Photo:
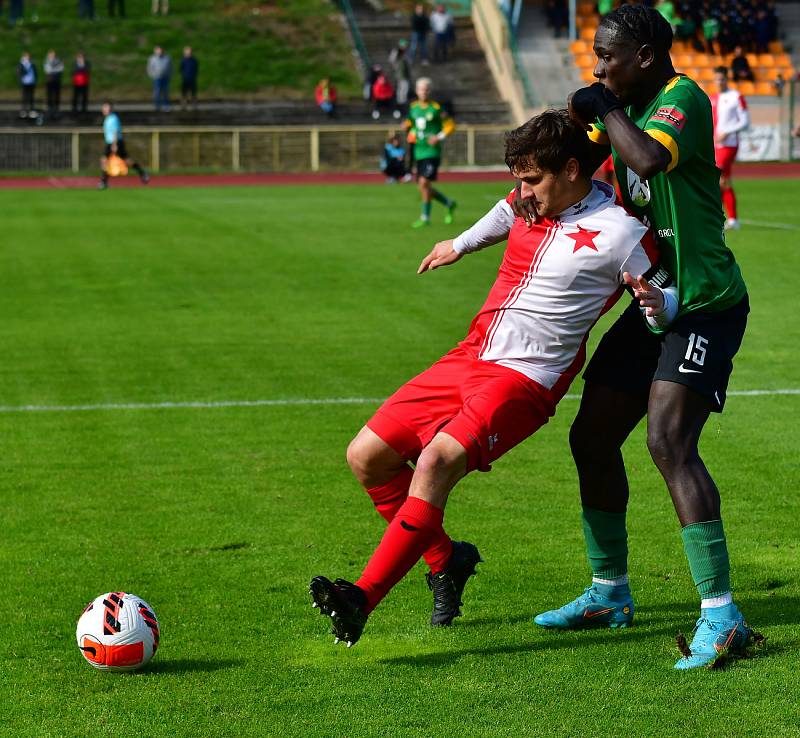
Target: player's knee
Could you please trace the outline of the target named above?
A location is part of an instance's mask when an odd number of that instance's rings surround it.
[[[465,455],[453,449],[446,448],[433,442],[423,450],[416,463],[415,476],[436,480],[450,477],[457,473],[465,463]]]
[[[576,464],[588,463],[595,464],[609,457],[610,452],[617,450],[618,444],[613,443],[611,437],[590,418],[585,417],[579,413],[575,420],[570,428],[569,437],[570,448]]]
[[[648,423],[647,444],[650,455],[654,462],[660,470],[670,469],[682,464],[693,454],[693,442],[675,423],[661,422],[657,418],[655,422]]]
[[[375,472],[376,461],[375,455],[370,449],[369,444],[364,441],[361,434],[351,441],[347,448],[346,455],[347,462],[352,472],[361,484],[365,486],[371,486],[372,478]]]

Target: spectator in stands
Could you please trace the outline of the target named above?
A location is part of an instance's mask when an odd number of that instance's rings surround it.
[[[433,57],[434,62],[447,62],[450,29],[453,24],[453,20],[445,5],[440,3],[431,14],[429,20],[431,29],[434,34]]]
[[[398,106],[403,107],[408,103],[408,97],[411,86],[411,66],[406,54],[407,42],[402,38],[390,54],[389,59],[391,65],[396,87],[396,101]]]
[[[199,64],[193,53],[192,47],[186,46],[183,50],[183,54],[180,65],[180,72],[182,80],[181,85],[181,105],[182,109],[186,108],[188,102],[190,102],[193,108],[197,109],[197,83],[199,68]]]
[[[383,70],[380,64],[373,64],[369,70],[364,80],[363,94],[364,100],[371,104],[373,97],[372,92],[374,83]]]
[[[87,112],[89,90],[91,71],[91,67],[83,52],[79,52],[76,56],[72,71],[73,96],[72,103],[72,108],[73,112]]]
[[[401,137],[397,134],[392,134],[385,143],[380,162],[380,169],[387,176],[386,183],[395,183],[399,180],[410,181],[411,177],[410,173],[406,171],[405,160],[405,150],[402,144]]]
[[[736,46],[734,50],[734,55],[731,61],[731,69],[733,80],[738,81],[744,80],[754,82],[754,74],[744,53],[742,46]]]
[[[772,24],[766,10],[761,9],[757,12],[754,24],[754,46],[756,53],[767,53],[769,49],[769,43],[772,39]]]
[[[671,26],[674,32],[678,23],[674,3],[670,0],[657,0],[656,8]]]
[[[95,20],[95,15],[94,0],[79,0],[78,5],[78,17],[82,19]]]
[[[710,8],[708,13],[704,18],[702,24],[703,35],[707,53],[712,55],[716,54],[715,46],[718,40],[720,25],[718,18],[710,14]]]
[[[568,12],[567,0],[547,0],[547,5],[546,12],[548,23],[553,29],[554,35],[556,38],[560,37],[562,30],[566,30],[568,26],[569,10]]]
[[[9,16],[8,20],[10,25],[15,25],[17,21],[22,19],[24,16],[24,0],[10,0],[9,7]]]
[[[109,17],[115,17],[116,13],[119,12],[119,17],[124,19],[126,15],[125,8],[125,0],[109,0],[108,5],[108,11]]]
[[[411,41],[409,51],[409,56],[412,62],[416,61],[419,53],[423,66],[428,64],[427,37],[430,30],[430,21],[426,12],[423,4],[417,4],[411,18]]]
[[[152,15],[158,15],[159,13],[163,15],[168,15],[169,11],[169,0],[152,0]]]
[[[387,113],[395,107],[395,89],[385,72],[381,72],[376,79],[373,85],[372,92],[373,108],[372,115],[373,119],[379,119],[382,111]],[[400,112],[395,108],[393,112],[395,118],[400,118]]]
[[[59,115],[60,103],[60,98],[64,65],[57,55],[54,49],[48,51],[43,67],[46,81],[47,103],[48,113],[55,118]]]
[[[327,77],[320,80],[315,89],[315,99],[318,106],[324,114],[330,118],[336,116],[337,89]]]
[[[34,101],[35,95],[35,90],[38,77],[36,65],[34,64],[28,51],[24,51],[17,67],[17,77],[21,91],[21,104],[20,117],[27,117],[34,111],[35,105]]]
[[[169,112],[170,108],[169,95],[169,87],[172,69],[170,56],[163,52],[162,46],[155,46],[153,53],[148,59],[147,68],[147,73],[153,83],[153,89],[154,107],[156,111],[162,111]]]

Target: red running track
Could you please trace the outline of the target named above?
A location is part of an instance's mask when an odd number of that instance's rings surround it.
[[[149,187],[191,187],[267,185],[338,184],[381,184],[385,177],[378,173],[351,172],[344,173],[223,174],[197,175],[153,175]],[[97,186],[98,178],[66,176],[0,178],[0,189],[90,189]],[[794,163],[765,163],[739,164],[734,171],[736,179],[777,179],[800,178],[800,162]],[[501,182],[508,180],[508,174],[502,171],[442,172],[442,180],[450,182]],[[137,176],[130,175],[124,179],[111,179],[111,187],[142,187]]]

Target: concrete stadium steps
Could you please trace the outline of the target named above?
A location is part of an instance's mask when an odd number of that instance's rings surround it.
[[[456,41],[450,57],[446,63],[422,65],[419,61],[411,66],[414,79],[425,75],[433,80],[435,99],[451,103],[458,119],[472,123],[485,122],[504,123],[511,120],[507,104],[502,101],[491,77],[482,48],[477,40],[471,19],[464,17],[455,20]],[[353,4],[360,31],[371,62],[388,68],[388,55],[399,39],[410,39],[410,11],[378,11],[366,0],[362,0]],[[429,36],[429,55],[432,51],[432,36]]]

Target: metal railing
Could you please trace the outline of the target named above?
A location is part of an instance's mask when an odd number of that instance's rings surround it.
[[[364,73],[371,68],[371,61],[362,37],[358,23],[351,5],[350,0],[336,0],[340,5],[349,29],[354,46],[359,56],[360,62]]]
[[[126,147],[131,157],[155,172],[198,170],[246,172],[360,171],[377,170],[384,143],[389,135],[401,131],[398,125],[291,127],[265,126],[241,127],[130,127],[125,130]],[[53,129],[34,128],[0,129],[0,170],[13,171],[79,172],[98,168],[104,140],[96,128]],[[443,166],[491,167],[503,165],[503,134],[508,127],[493,125],[462,125],[449,137],[443,149]]]

